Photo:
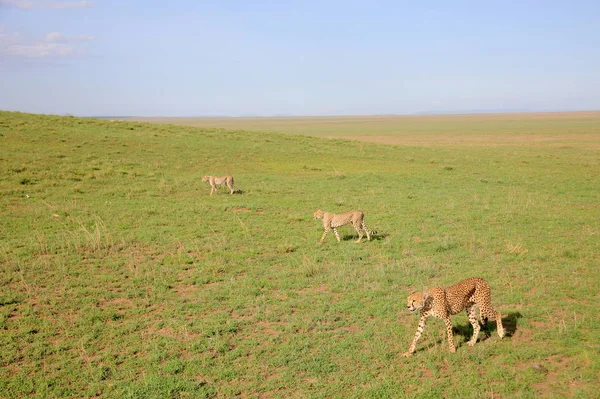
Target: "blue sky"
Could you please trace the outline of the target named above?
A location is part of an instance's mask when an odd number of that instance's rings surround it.
[[[100,0],[88,1],[48,0],[0,0],[0,109],[86,116],[130,115],[147,116],[237,116],[381,114],[402,114],[433,111],[453,112],[530,110],[537,111],[600,109],[600,1],[387,1],[209,1]]]

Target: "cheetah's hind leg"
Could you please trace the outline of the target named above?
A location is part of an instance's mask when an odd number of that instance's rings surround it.
[[[356,232],[358,233],[359,237],[357,241],[355,242],[360,243],[364,235],[360,228],[361,227],[357,224],[353,224],[353,226]]]
[[[484,324],[489,319],[495,319],[496,322],[497,332],[500,338],[502,338],[505,336],[505,332],[504,328],[502,324],[502,320],[500,312],[499,312],[490,307],[492,306],[487,306],[484,311],[480,308],[481,317]]]
[[[500,338],[503,338],[505,335],[505,331],[503,326],[500,312],[496,311],[496,316],[497,332]]]
[[[367,236],[368,241],[372,240],[371,239],[371,236],[372,232],[368,229],[364,221],[363,221],[361,225],[362,228],[365,232]]]
[[[466,307],[466,310],[469,321],[473,328],[473,335],[469,342],[468,343],[469,346],[473,346],[477,341],[478,336],[480,331],[480,325],[478,319],[477,320],[476,308],[474,305],[470,305]]]

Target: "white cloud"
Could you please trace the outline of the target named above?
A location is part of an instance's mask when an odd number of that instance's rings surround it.
[[[35,44],[21,45],[13,45],[8,48],[8,54],[11,55],[33,58],[38,58],[52,56],[66,56],[74,54],[76,50],[75,46],[66,44],[52,43],[33,43]]]
[[[50,32],[52,33],[47,33],[44,38],[46,42],[51,42],[64,41],[65,37],[63,34],[56,32]]]
[[[76,8],[91,7],[94,3],[91,1],[82,0],[84,1],[65,1],[43,0],[0,0],[0,6],[10,6],[28,10],[35,9],[63,9]]]
[[[15,32],[11,33],[5,33],[4,28],[3,26],[0,26],[0,49],[4,48],[9,45],[16,43],[18,43],[21,39],[22,41],[22,36],[18,33]]]
[[[11,33],[5,33],[3,27],[0,25],[0,55],[31,58],[78,56],[87,54],[87,42],[96,39],[92,36],[81,35],[75,36],[67,36],[58,32],[52,32],[45,35],[40,39],[27,39],[20,34],[15,32]]]
[[[44,37],[45,41],[50,43],[57,42],[80,42],[96,40],[94,36],[84,35],[80,35],[68,37],[58,32],[47,33]]]

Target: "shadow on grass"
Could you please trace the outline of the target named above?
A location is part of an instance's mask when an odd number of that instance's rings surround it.
[[[512,312],[502,318],[502,322],[505,332],[505,337],[511,337],[517,329],[518,319],[523,316],[518,312]],[[489,321],[484,325],[482,325],[480,334],[479,341],[486,341],[497,329],[497,324],[493,321]],[[453,327],[453,331],[458,334],[463,336],[467,341],[471,338],[473,331],[471,324],[467,322],[467,323]]]
[[[519,312],[509,312],[506,316],[502,318],[502,323],[504,327],[505,331],[505,337],[509,337],[513,336],[517,329],[518,320],[524,316]]]
[[[524,316],[519,312],[511,312],[502,318],[502,322],[505,332],[505,338],[513,336],[517,329],[518,320]],[[464,336],[465,342],[458,342],[455,338],[455,344],[457,348],[465,344],[472,337],[473,329],[470,323],[466,322],[467,323],[456,326],[453,326],[453,333]],[[488,339],[497,329],[496,321],[489,321],[481,327],[481,330],[479,335],[478,342],[482,342]],[[441,344],[448,345],[447,340],[445,339],[438,339],[434,342],[418,347],[415,353],[427,350]]]
[[[219,189],[219,188],[215,191],[214,195],[229,195],[231,194],[228,190],[224,189]],[[243,194],[244,192],[243,190],[239,189],[234,189],[233,193],[234,195]]]
[[[371,240],[375,240],[378,241],[385,240],[388,236],[389,238],[389,234],[385,233],[376,233],[371,235]]]
[[[372,232],[371,237],[371,241],[378,241],[383,240],[390,235],[383,233],[379,233],[373,234]],[[346,234],[342,236],[341,235],[341,240],[344,241],[351,241],[351,240],[355,241],[358,239],[358,235],[356,233],[354,234]],[[366,235],[364,235],[362,240],[361,243],[364,241],[368,241]]]

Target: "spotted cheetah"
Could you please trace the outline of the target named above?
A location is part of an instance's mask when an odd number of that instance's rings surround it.
[[[455,315],[465,309],[470,322],[473,327],[473,335],[467,345],[472,346],[476,343],[480,328],[475,308],[479,308],[480,317],[484,325],[489,318],[496,320],[498,334],[502,339],[505,334],[500,313],[494,310],[491,304],[491,292],[489,284],[483,279],[474,277],[462,281],[446,289],[439,287],[434,288],[424,293],[418,292],[410,294],[407,299],[407,307],[411,312],[420,309],[421,315],[417,330],[409,349],[403,356],[409,356],[415,352],[417,342],[423,331],[427,317],[432,316],[443,319],[446,326],[449,349],[452,353],[456,351],[453,339],[452,326],[449,315]]]
[[[208,176],[202,176],[202,182],[208,181],[211,187],[210,195],[212,196],[213,192],[217,192],[217,186],[226,186],[230,189],[230,194],[234,194],[234,181],[232,175],[227,175],[222,177]]]
[[[366,233],[368,240],[370,240],[372,232],[365,225],[363,212],[359,210],[354,210],[341,214],[336,214],[322,211],[320,209],[313,213],[314,219],[323,219],[324,232],[319,242],[320,245],[328,234],[332,229],[338,242],[341,241],[337,229],[348,224],[351,224],[359,235],[357,242],[358,244],[360,242],[364,235],[361,229]]]

